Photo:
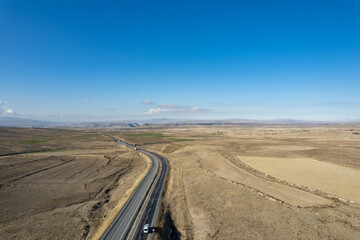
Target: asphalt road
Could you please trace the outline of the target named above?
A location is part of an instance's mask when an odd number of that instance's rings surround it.
[[[103,240],[136,239],[152,239],[153,234],[143,234],[142,232],[144,224],[150,224],[150,226],[154,226],[156,224],[161,204],[161,198],[168,170],[167,160],[159,155],[133,146],[123,141],[113,137],[107,134],[103,133],[106,136],[121,144],[133,149],[146,155],[151,159],[152,163],[151,168],[119,213],[100,239]]]

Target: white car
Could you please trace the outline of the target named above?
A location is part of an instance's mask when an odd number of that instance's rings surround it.
[[[150,229],[150,228],[149,224],[145,224],[143,229],[143,233],[148,234]]]

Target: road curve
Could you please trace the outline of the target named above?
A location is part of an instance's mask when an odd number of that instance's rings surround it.
[[[138,239],[152,239],[153,234],[142,234],[143,225],[148,224],[153,227],[156,224],[161,204],[161,198],[167,175],[168,167],[167,160],[163,157],[157,154],[136,147],[112,136],[102,133],[104,135],[121,144],[133,149],[146,155],[151,159],[152,163],[150,169],[139,185],[130,197],[119,213],[100,239],[101,240]]]

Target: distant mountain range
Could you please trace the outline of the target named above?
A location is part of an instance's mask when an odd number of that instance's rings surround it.
[[[43,128],[48,127],[55,126],[66,125],[63,123],[59,123],[47,121],[43,121],[30,119],[26,119],[13,117],[0,117],[0,126],[7,127],[34,127]]]
[[[19,118],[13,117],[0,117],[0,127],[21,127],[44,128],[52,128],[56,127],[75,128],[108,128],[131,127],[137,127],[141,125],[139,123],[133,122],[85,122],[81,123],[71,122],[59,122],[45,121],[30,119]]]
[[[119,121],[97,122],[84,122],[78,123],[72,122],[57,122],[28,119],[12,117],[0,117],[0,127],[21,127],[44,128],[53,128],[57,127],[66,128],[88,128],[92,129],[97,128],[130,128],[137,127],[160,126],[177,126],[200,125],[239,125],[254,126],[277,125],[295,125],[299,126],[304,125],[321,125],[334,123],[336,122],[314,121],[308,121],[288,119],[269,120],[265,121],[257,120],[235,119],[231,120],[186,120],[164,119],[153,119],[137,121]],[[337,122],[340,123],[360,123],[358,119],[357,121],[345,122]]]
[[[139,127],[140,125],[139,123],[133,122],[119,122],[113,121],[115,122],[86,122],[74,124],[73,123],[72,127],[79,128],[116,128],[133,127]]]

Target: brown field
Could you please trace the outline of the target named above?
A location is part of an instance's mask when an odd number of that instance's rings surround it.
[[[170,163],[170,171],[163,204],[163,214],[158,225],[163,228],[166,237],[172,229],[172,237],[184,239],[360,239],[360,205],[359,201],[360,177],[360,135],[353,133],[360,132],[360,125],[306,126],[273,126],[253,127],[245,126],[201,126],[137,128],[109,131],[115,136],[167,157]],[[111,221],[147,168],[146,158],[137,154],[92,131],[43,129],[0,128],[0,235],[2,239],[96,239]]]
[[[135,183],[146,171],[148,165],[146,159],[137,153],[119,145],[107,138],[95,132],[47,129],[0,128],[0,233],[1,239],[95,239],[104,230],[126,199]]]
[[[159,226],[168,226],[174,223],[173,230],[180,233],[182,239],[360,239],[360,206],[359,202],[360,136],[355,132],[360,132],[360,125],[304,126],[273,126],[253,127],[245,126],[194,126],[163,128],[142,128],[113,132],[119,137],[166,156],[170,163],[170,171],[164,203],[164,213],[168,213]]]
[[[292,187],[268,180],[262,178],[254,175],[243,169],[236,166],[228,160],[220,155],[212,155],[210,150],[206,149],[197,155],[200,157],[200,166],[205,169],[213,173],[222,178],[237,182],[254,189],[267,195],[284,202],[295,206],[299,206],[304,207],[322,205],[327,205],[331,204],[331,201],[315,194],[300,190]]]
[[[239,159],[246,164],[260,171],[268,174],[276,178],[285,180],[292,183],[308,187],[353,201],[360,203],[360,191],[353,191],[356,189],[360,189],[360,171],[358,170],[308,158],[287,158],[245,157],[238,156]]]

